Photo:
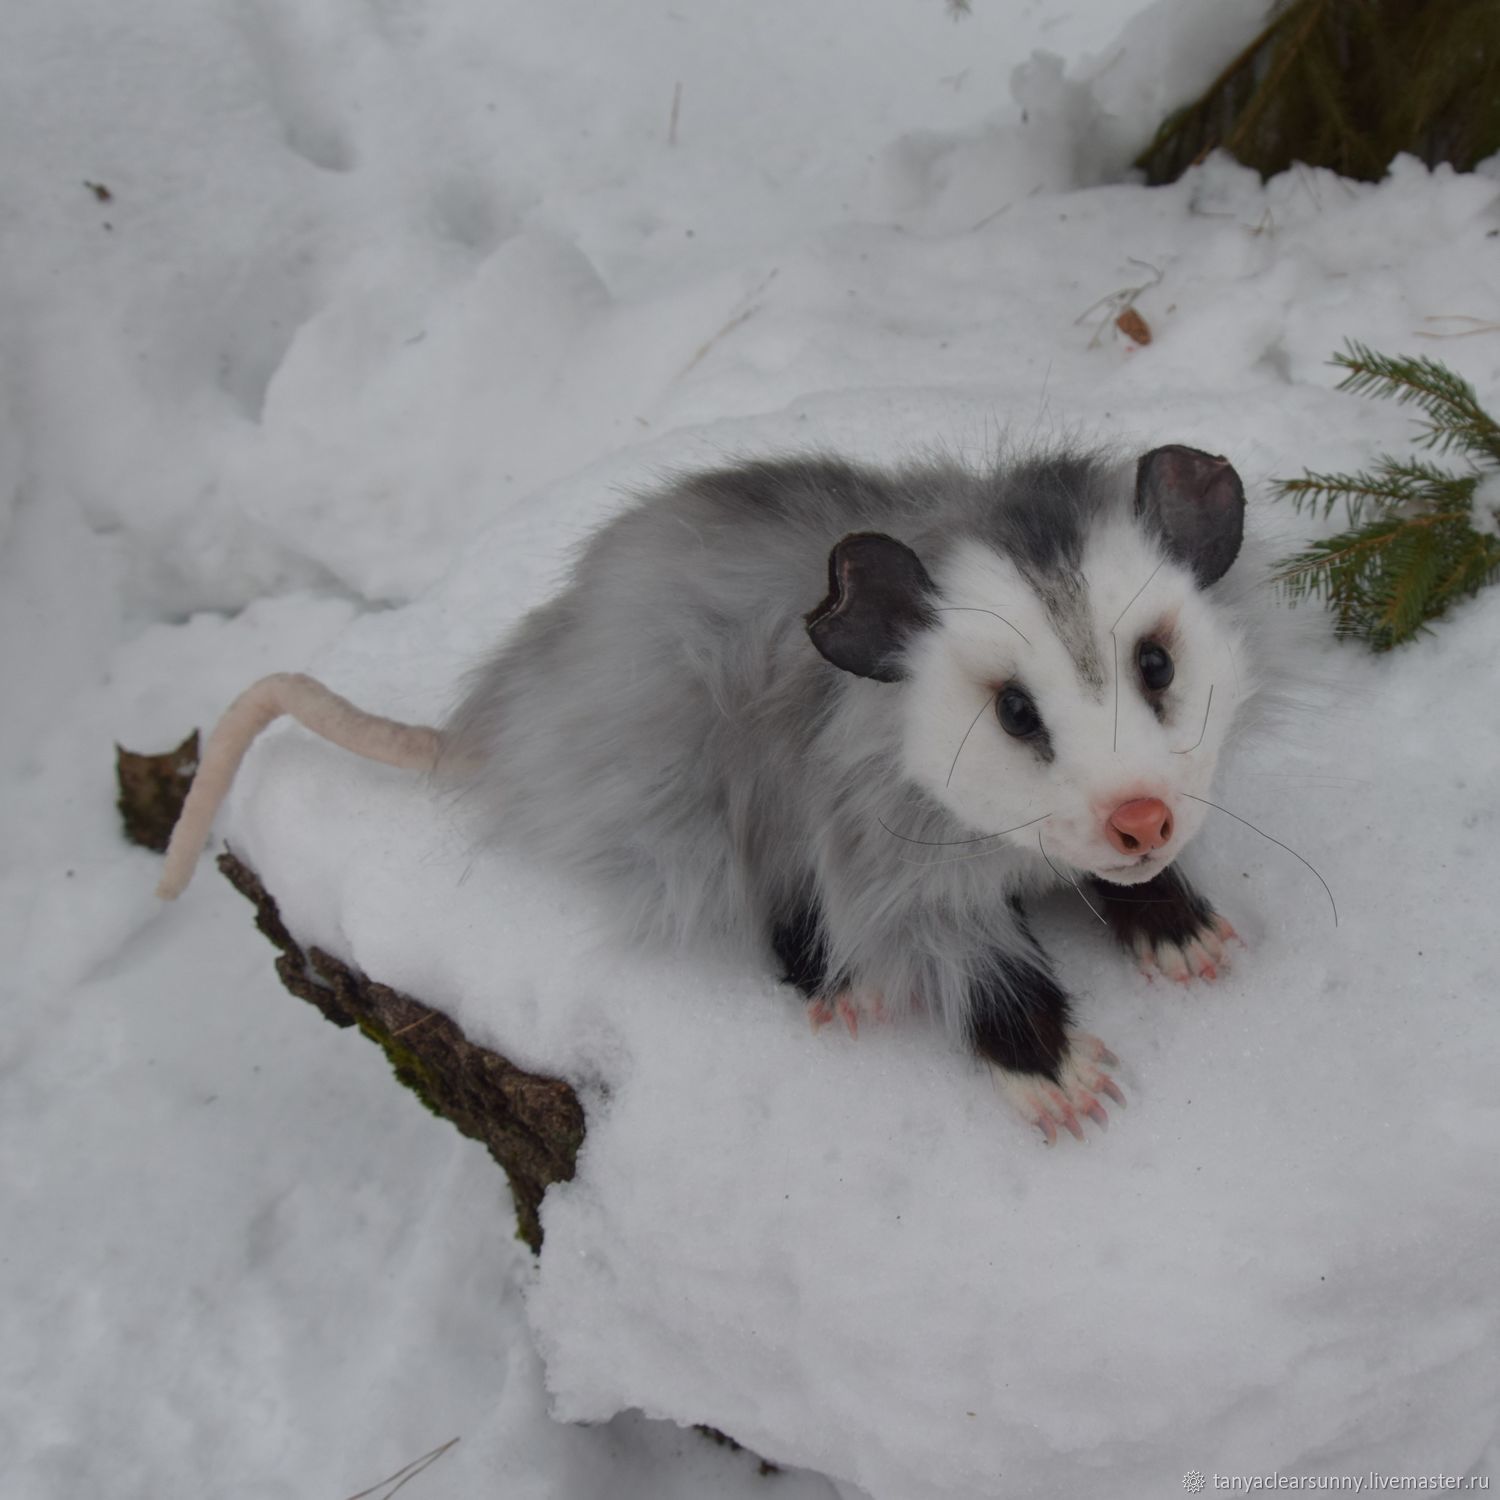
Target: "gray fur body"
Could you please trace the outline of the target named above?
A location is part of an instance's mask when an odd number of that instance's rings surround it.
[[[1010,961],[1046,967],[1020,912],[1019,897],[1059,880],[1032,831],[1007,839],[962,818],[908,772],[902,702],[912,685],[841,672],[811,644],[805,618],[829,590],[829,551],[851,532],[899,537],[940,580],[960,547],[978,545],[1016,566],[1071,662],[1079,704],[1103,716],[1114,672],[1111,641],[1088,611],[1089,580],[1081,571],[1087,539],[1106,523],[1134,525],[1155,558],[1167,553],[1150,518],[1135,517],[1127,466],[1108,456],[1064,452],[975,472],[939,463],[889,473],[820,458],[756,463],[687,478],[628,509],[589,539],[562,594],[533,613],[474,678],[442,735],[449,775],[481,810],[487,834],[602,882],[633,929],[664,941],[734,943],[768,963],[774,927],[810,910],[820,923],[831,987],[867,987],[898,1005],[919,1004],[972,1035],[975,1005],[1004,1006],[982,978]],[[1195,703],[1166,725],[1183,745],[1197,732]],[[1243,655],[1242,609],[1221,589]],[[991,1027],[1027,1024],[1020,1014],[985,1017]],[[1248,693],[1253,673],[1248,658],[1236,665]]]

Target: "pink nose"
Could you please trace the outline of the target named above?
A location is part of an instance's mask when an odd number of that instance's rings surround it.
[[[1132,855],[1146,853],[1162,847],[1170,841],[1173,831],[1173,817],[1164,802],[1157,798],[1139,798],[1120,804],[1108,818],[1105,832],[1110,843],[1119,852]]]

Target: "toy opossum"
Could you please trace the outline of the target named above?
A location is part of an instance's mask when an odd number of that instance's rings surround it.
[[[471,681],[464,699],[441,731],[374,719],[306,677],[268,677],[245,694],[215,731],[168,855],[160,893],[174,896],[186,881],[243,751],[264,723],[284,711],[357,754],[437,773],[483,811],[484,833],[603,881],[635,927],[667,940],[710,938],[754,944],[808,999],[814,1023],[915,1004],[939,1015],[965,1046],[995,1067],[1008,1095],[1049,1140],[1122,1100],[1104,1044],[1072,1027],[1070,1001],[1026,923],[1026,897],[1068,881],[1138,960],[1175,978],[1213,977],[1233,931],[1172,864],[1202,823],[1218,752],[1257,684],[1253,609],[1222,579],[1242,547],[1244,488],[1226,459],[1171,445],[1124,466],[1104,455],[1061,451],[976,471],[938,463],[889,472],[820,457],[750,463],[687,477],[622,513],[589,540],[563,593],[532,613]]]

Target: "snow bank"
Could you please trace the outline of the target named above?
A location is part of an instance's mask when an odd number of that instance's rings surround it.
[[[951,25],[937,0],[552,6],[532,0],[63,1],[0,14],[0,460],[0,931],[7,1026],[0,1036],[0,1440],[20,1494],[350,1494],[460,1434],[408,1494],[581,1500],[940,1495],[1175,1492],[1184,1470],[1467,1471],[1496,1425],[1495,968],[1493,599],[1385,662],[1328,650],[1341,697],[1318,694],[1290,743],[1261,745],[1221,787],[1226,804],[1313,859],[1339,896],[1340,928],[1307,870],[1235,821],[1209,828],[1197,866],[1252,946],[1217,989],[1189,995],[1144,985],[1065,901],[1041,921],[1091,1024],[1122,1054],[1130,1103],[1106,1137],[1045,1152],[1005,1111],[984,1078],[917,1024],[813,1039],[790,995],[714,955],[621,954],[585,892],[472,845],[459,807],[282,728],[254,755],[225,829],[279,895],[298,934],[454,1012],[476,1036],[577,1081],[591,1116],[578,1179],[548,1197],[542,1265],[519,1257],[493,1165],[393,1089],[381,1059],[281,997],[240,900],[203,876],[177,908],[156,909],[152,857],[120,846],[110,805],[108,743],[159,748],[265,670],[310,667],[374,709],[428,719],[448,705],[463,669],[558,582],[569,547],[635,487],[700,461],[821,444],[885,460],[934,444],[978,454],[1004,433],[1193,443],[1230,453],[1246,479],[1356,463],[1406,438],[1401,412],[1333,394],[1325,359],[1347,334],[1393,349],[1495,314],[1497,181],[1398,164],[1378,188],[1299,170],[1268,184],[1217,161],[1171,190],[1101,187],[1159,106],[1194,91],[1256,22],[1253,3],[992,4]],[[770,1480],[672,1424],[705,1420],[805,1472]],[[1500,345],[1480,335],[1436,346],[1495,400]],[[1111,323],[1129,288],[1155,342],[1138,350]]]
[[[821,1470],[880,1498],[1048,1493],[1107,1478],[1119,1495],[1157,1494],[1184,1471],[1464,1471],[1485,1447],[1500,1401],[1500,1288],[1488,1247],[1500,1221],[1493,1072],[1500,956],[1484,918],[1495,868],[1486,780],[1500,746],[1489,700],[1454,688],[1487,675],[1500,601],[1483,599],[1421,647],[1381,662],[1329,652],[1348,693],[1312,704],[1296,734],[1251,750],[1221,793],[1228,806],[1312,858],[1337,895],[1340,926],[1314,877],[1285,852],[1229,819],[1204,834],[1196,865],[1251,947],[1212,992],[1151,987],[1111,951],[1083,909],[1061,901],[1046,915],[1049,943],[1094,1028],[1125,1058],[1130,1109],[1088,1146],[1044,1150],[1003,1108],[987,1080],[914,1022],[849,1040],[811,1035],[791,993],[707,955],[621,954],[587,893],[467,840],[462,813],[402,775],[354,763],[291,729],[272,734],[247,766],[228,836],[278,894],[298,933],[454,1014],[474,1037],[580,1084],[590,1117],[578,1179],[545,1202],[546,1247],[528,1304],[558,1416],[597,1421],[625,1408],[720,1427],[771,1458]],[[1333,392],[1325,356],[1351,326],[1377,346],[1401,345],[1462,272],[1472,277],[1497,211],[1494,184],[1402,165],[1377,189],[1299,172],[1270,184],[1218,162],[1171,190],[1102,189],[1037,201],[962,241],[848,235],[786,265],[754,328],[706,357],[704,381],[732,381],[757,348],[776,348],[798,386],[858,384],[860,346],[879,348],[889,389],[805,398],[779,413],[670,436],[513,507],[420,607],[360,621],[315,665],[339,689],[384,712],[430,716],[451,696],[459,667],[552,587],[568,541],[621,504],[617,491],[677,462],[827,443],[885,457],[1007,417],[1200,444],[1231,453],[1253,475],[1358,457],[1369,431],[1402,442],[1402,418]],[[1124,250],[1163,272],[1139,304],[1158,340],[1141,351],[1072,318],[1117,270]],[[810,331],[811,283],[851,290]],[[1494,356],[1469,344],[1469,369],[1497,390]]]

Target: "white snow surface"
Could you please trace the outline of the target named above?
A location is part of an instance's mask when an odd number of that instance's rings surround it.
[[[514,1244],[505,1184],[485,1155],[394,1088],[381,1056],[281,992],[246,907],[206,865],[179,904],[154,903],[155,856],[122,845],[112,804],[111,743],[165,749],[263,671],[306,668],[376,711],[429,721],[452,702],[464,670],[558,584],[575,543],[638,488],[703,461],[821,447],[886,461],[933,448],[982,456],[1004,435],[1188,443],[1229,454],[1250,485],[1257,526],[1288,545],[1322,525],[1266,500],[1269,477],[1356,465],[1410,437],[1406,412],[1338,393],[1326,359],[1345,339],[1441,354],[1500,405],[1500,335],[1429,341],[1500,317],[1500,170],[1462,176],[1399,159],[1375,187],[1300,168],[1268,183],[1221,159],[1163,190],[1108,183],[1162,107],[1196,90],[1257,24],[1256,5],[987,4],[953,23],[939,1],[562,8],[536,0],[62,1],[0,16],[0,681],[0,929],[8,955],[0,985],[0,1446],[15,1495],[348,1496],[459,1436],[403,1493],[428,1497],[956,1497],[1181,1493],[1183,1475],[1492,1475],[1500,1466],[1500,1199],[1497,642],[1500,593],[1477,598],[1415,645],[1378,660],[1322,638],[1307,650],[1303,712],[1225,769],[1219,800],[1314,863],[1339,906],[1295,856],[1228,816],[1209,823],[1192,866],[1249,944],[1214,987],[1147,983],[1076,902],[1055,900],[1038,924],[1089,1026],[1119,1052],[1129,1106],[1085,1144],[1040,1145],[977,1069],[916,1020],[816,1036],[769,966],[620,947],[595,894],[471,840],[462,805],[279,725],[250,756],[221,832],[274,890],[296,935],[453,1014],[473,1037],[578,1086],[589,1118],[577,1179],[548,1193],[539,1263]],[[1140,349],[1114,330],[1108,295],[1129,287],[1156,338]],[[682,1429],[717,1426],[784,1471]]]

